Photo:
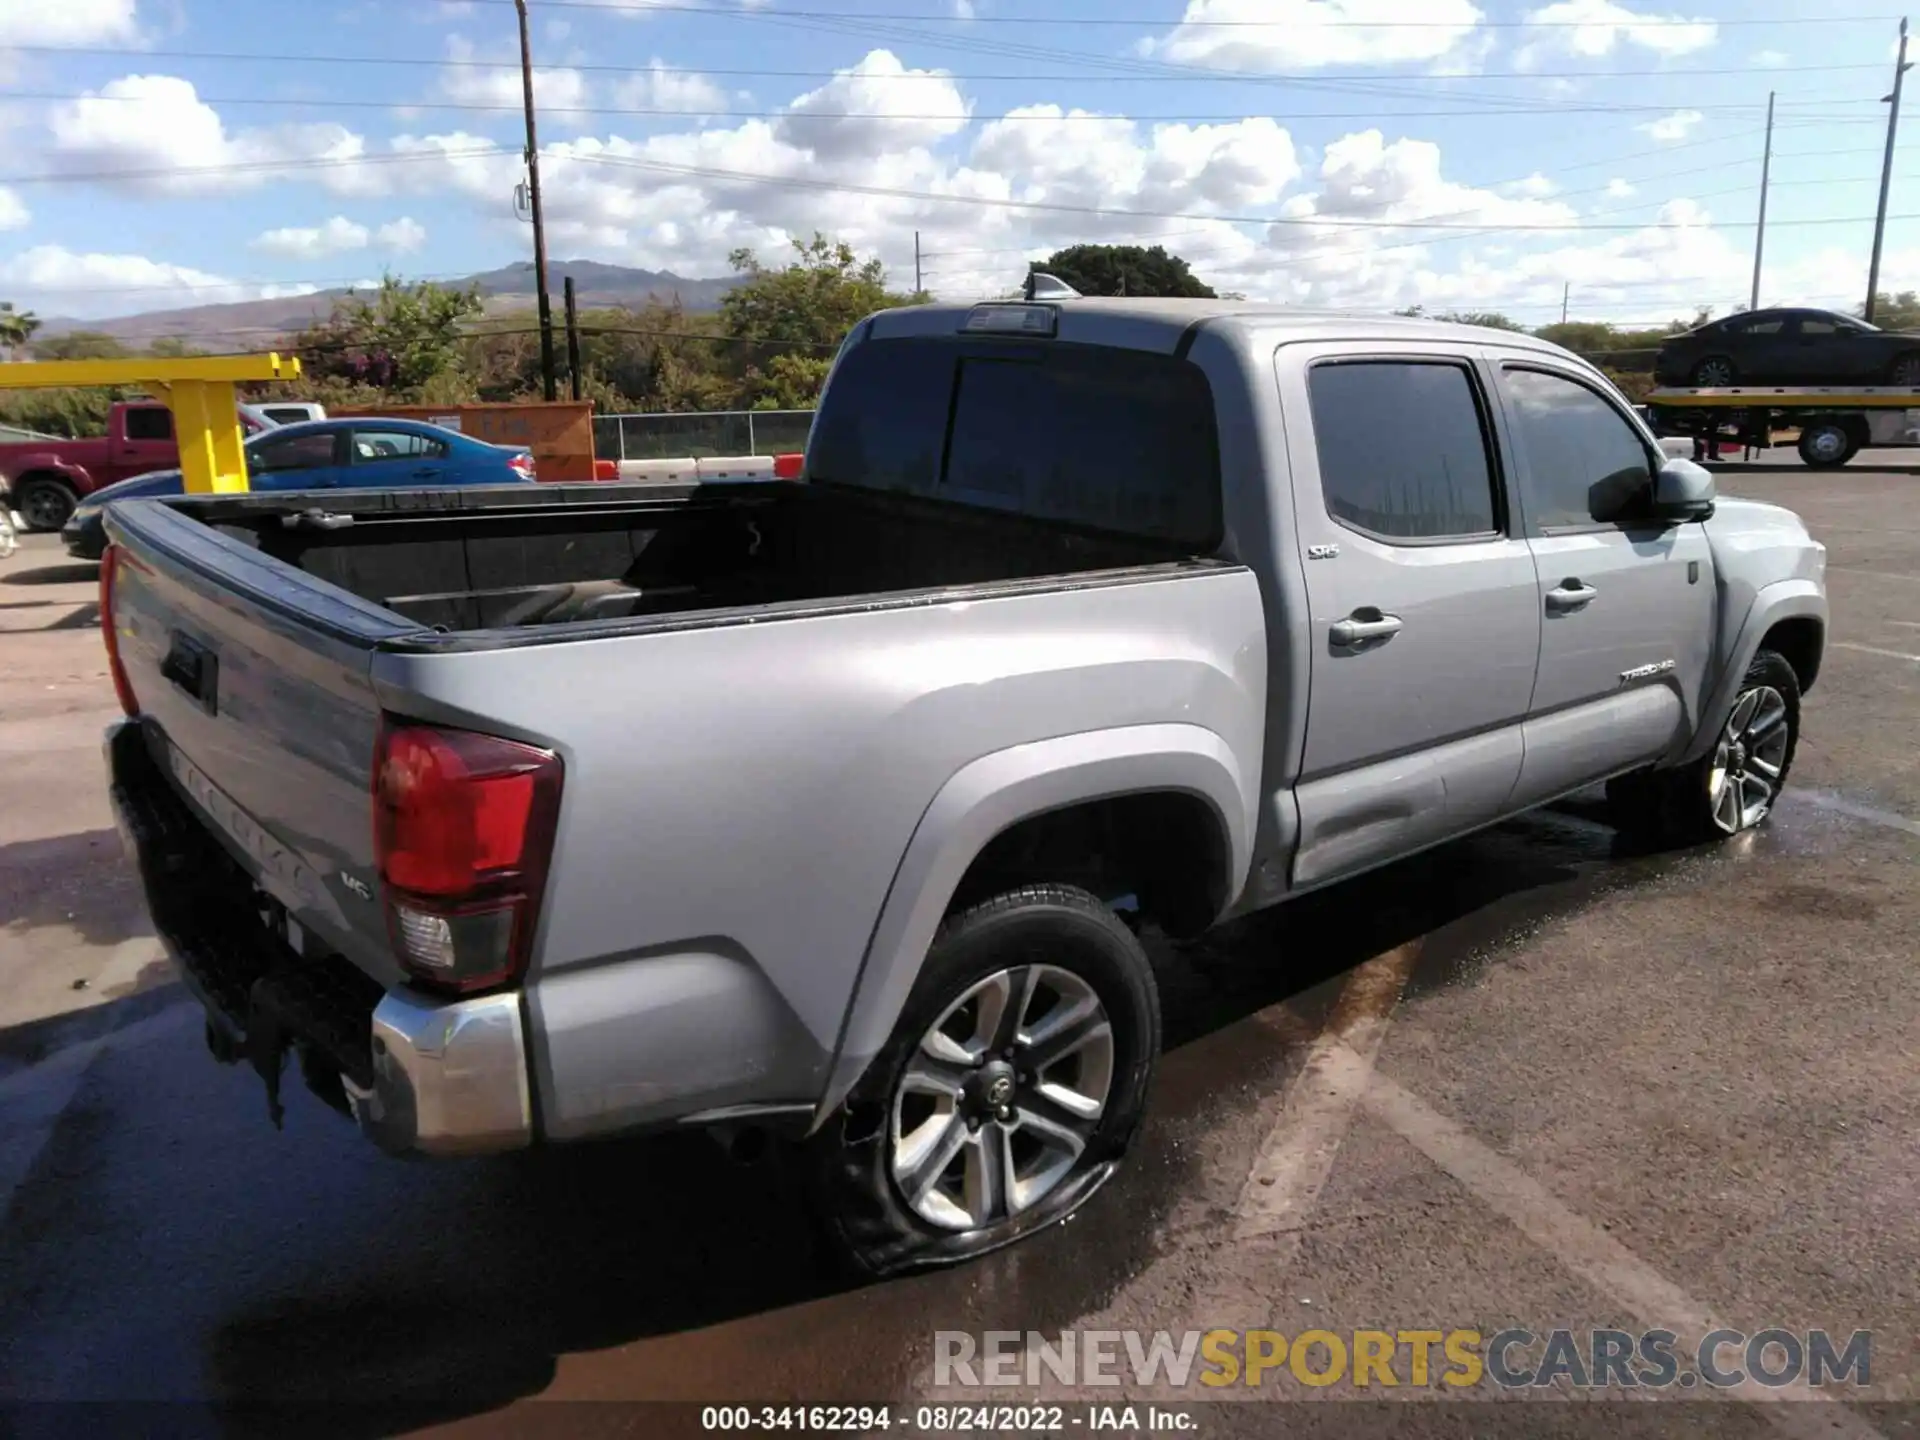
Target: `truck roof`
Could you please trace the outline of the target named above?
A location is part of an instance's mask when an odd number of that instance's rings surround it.
[[[963,303],[942,302],[881,312],[873,318],[872,338],[896,338],[957,332],[972,313],[983,305],[1016,307],[1033,304],[1055,307],[1060,315],[1057,339],[1171,351],[1189,328],[1199,322],[1268,335],[1278,332],[1292,339],[1360,339],[1442,341],[1481,345],[1492,343],[1564,357],[1562,348],[1524,333],[1422,318],[1229,299],[1077,297],[1071,299],[1027,301],[1013,299]]]

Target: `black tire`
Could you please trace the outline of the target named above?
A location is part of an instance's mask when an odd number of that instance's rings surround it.
[[[1690,378],[1694,386],[1705,388],[1723,388],[1738,382],[1738,370],[1731,358],[1723,355],[1714,355],[1703,358],[1692,369]]]
[[[1897,357],[1889,368],[1887,375],[1887,383],[1892,386],[1902,388],[1920,388],[1920,351],[1905,353]]]
[[[64,481],[48,476],[30,476],[17,481],[12,504],[29,531],[60,531],[78,503],[78,496]]]
[[[1858,434],[1852,428],[1837,421],[1814,420],[1802,428],[1797,448],[1804,463],[1812,469],[1832,469],[1844,466],[1856,455],[1860,447]]]
[[[1801,717],[1801,695],[1796,673],[1782,655],[1764,648],[1755,655],[1736,694],[1733,711],[1717,721],[1723,733],[1699,760],[1671,770],[1638,772],[1611,780],[1606,789],[1615,824],[1629,835],[1655,845],[1680,846],[1725,839],[1765,822],[1787,781],[1797,749]],[[1723,751],[1728,729],[1747,697],[1757,692],[1777,695],[1783,708],[1784,746],[1778,757],[1776,776],[1764,777],[1771,794],[1757,814],[1743,805],[1737,822],[1730,829],[1725,807],[1716,818],[1715,773],[1729,758]],[[1755,720],[1764,719],[1764,708],[1756,710]],[[1747,765],[1742,761],[1736,768],[1745,773]]]
[[[1160,1043],[1160,1008],[1149,962],[1137,938],[1112,910],[1085,890],[1053,884],[1027,886],[983,901],[950,915],[939,930],[891,1038],[839,1110],[807,1144],[817,1212],[837,1253],[858,1276],[875,1277],[958,1263],[1008,1245],[1069,1216],[1112,1175],[1138,1128]],[[1113,1042],[1104,1106],[1071,1169],[1028,1208],[975,1229],[954,1229],[932,1224],[909,1204],[891,1174],[896,1091],[928,1032],[974,987],[998,972],[1042,960],[1082,981],[1103,1006]]]

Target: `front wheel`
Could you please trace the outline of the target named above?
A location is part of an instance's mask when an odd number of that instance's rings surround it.
[[[1796,751],[1801,714],[1801,695],[1796,673],[1781,654],[1763,649],[1755,655],[1713,746],[1696,762],[1670,771],[1644,772],[1619,778],[1608,786],[1608,800],[1622,828],[1666,843],[1683,844],[1727,838],[1758,826],[1769,816],[1787,779]]]
[[[58,479],[34,478],[18,482],[15,504],[28,529],[35,531],[60,531],[78,503],[75,492]]]
[[[1702,360],[1693,368],[1692,379],[1694,386],[1702,388],[1725,388],[1734,385],[1738,379],[1736,367],[1730,358],[1723,356],[1713,356]]]
[[[839,1251],[868,1276],[950,1264],[995,1250],[1067,1217],[1111,1176],[1138,1127],[1161,1036],[1157,992],[1141,943],[1113,911],[1087,892],[1062,885],[1034,885],[1003,894],[954,914],[942,925],[891,1038],[841,1109],[811,1141],[821,1211]]]

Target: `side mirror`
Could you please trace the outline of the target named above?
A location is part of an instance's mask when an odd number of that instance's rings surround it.
[[[1662,464],[1654,479],[1653,512],[1655,517],[1664,522],[1678,524],[1709,519],[1715,510],[1716,490],[1713,474],[1689,459],[1671,457]]]

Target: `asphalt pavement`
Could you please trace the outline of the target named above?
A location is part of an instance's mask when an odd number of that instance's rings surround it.
[[[1787,798],[1764,829],[1716,849],[1637,855],[1583,798],[1157,955],[1169,1037],[1147,1126],[1129,1167],[1068,1225],[958,1270],[849,1290],[820,1261],[797,1183],[779,1159],[742,1167],[699,1136],[449,1163],[383,1159],[296,1085],[276,1133],[254,1076],[208,1058],[197,1014],[168,976],[109,825],[97,742],[115,709],[99,646],[90,568],[66,566],[47,536],[0,566],[0,1393],[7,1424],[29,1432],[101,1420],[72,1402],[218,1402],[216,1430],[246,1432],[249,1406],[289,1406],[257,1431],[323,1413],[326,1434],[661,1433],[701,1417],[634,1407],[641,1400],[946,1404],[962,1399],[1190,1403],[1197,1434],[1613,1434],[1906,1436],[1920,1434],[1920,1166],[1920,883],[1920,478],[1859,468],[1826,475],[1725,467],[1722,491],[1794,505],[1829,548],[1834,629]],[[938,1383],[935,1332],[1247,1331],[1673,1331],[1684,1343],[1710,1328],[1872,1334],[1870,1383],[1809,1392],[1610,1391],[1581,1406],[1559,1380],[1470,1405],[1435,1374],[1384,1392],[1277,1375],[1212,1391],[1138,1379],[1099,1390],[1045,1376],[1004,1390]]]

